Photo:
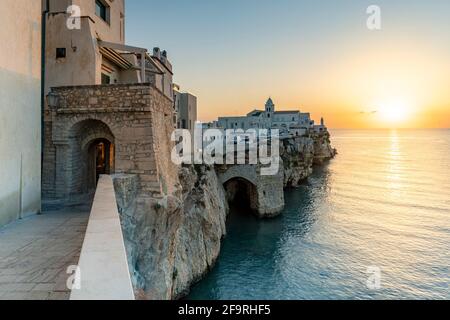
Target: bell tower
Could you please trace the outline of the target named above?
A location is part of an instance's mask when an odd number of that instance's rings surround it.
[[[271,98],[269,98],[266,103],[265,106],[265,110],[268,115],[269,113],[271,117],[275,111],[275,106]]]

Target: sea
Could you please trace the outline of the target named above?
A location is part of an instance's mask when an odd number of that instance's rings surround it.
[[[450,299],[450,129],[437,130],[331,130],[333,146],[339,151],[337,157],[322,166],[314,168],[314,173],[297,188],[285,190],[286,208],[278,218],[258,221],[248,210],[233,207],[227,223],[227,236],[223,241],[221,253],[216,265],[203,280],[193,287],[188,299],[286,300],[409,299]]]

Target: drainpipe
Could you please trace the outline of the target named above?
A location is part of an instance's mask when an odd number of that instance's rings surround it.
[[[44,116],[45,94],[45,87],[46,65],[45,66],[46,58],[46,27],[47,15],[49,12],[49,0],[46,0],[42,3],[46,6],[42,12],[41,27],[41,193],[42,195],[43,175],[44,149],[45,139]],[[41,209],[39,213],[40,215],[42,212],[42,204]]]

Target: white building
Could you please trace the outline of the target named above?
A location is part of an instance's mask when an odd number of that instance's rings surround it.
[[[246,130],[251,129],[279,129],[281,135],[299,136],[303,135],[314,126],[314,122],[312,121],[309,113],[303,113],[299,111],[276,111],[275,106],[271,98],[269,98],[265,106],[265,110],[255,110],[249,113],[245,116],[237,117],[220,117],[217,123],[217,127],[224,129],[242,129]]]
[[[174,109],[176,113],[176,127],[180,129],[185,129],[189,130],[193,134],[196,125],[197,119],[197,97],[189,93],[185,92],[180,92],[178,86],[175,86],[173,92],[174,90],[174,102],[175,106]]]
[[[141,48],[127,45],[125,41],[125,0],[46,0],[44,26],[46,31],[43,35],[45,46],[45,92],[48,93],[51,87],[83,85],[151,83],[173,101],[173,92],[172,88],[173,74],[172,67],[166,51],[155,47],[152,54],[147,48]],[[75,4],[80,10],[79,26],[73,25],[69,28],[68,24],[71,20],[71,15],[68,11]]]
[[[2,46],[0,53],[0,216],[0,227],[17,219],[40,212],[41,204],[41,1],[17,0],[1,0],[2,18],[0,33],[0,39]]]

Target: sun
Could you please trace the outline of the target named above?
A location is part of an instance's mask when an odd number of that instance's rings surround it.
[[[381,104],[380,104],[378,112],[379,112],[380,120],[384,123],[388,123],[392,125],[405,123],[409,119],[411,107],[409,103],[405,100],[401,99],[393,99]]]

